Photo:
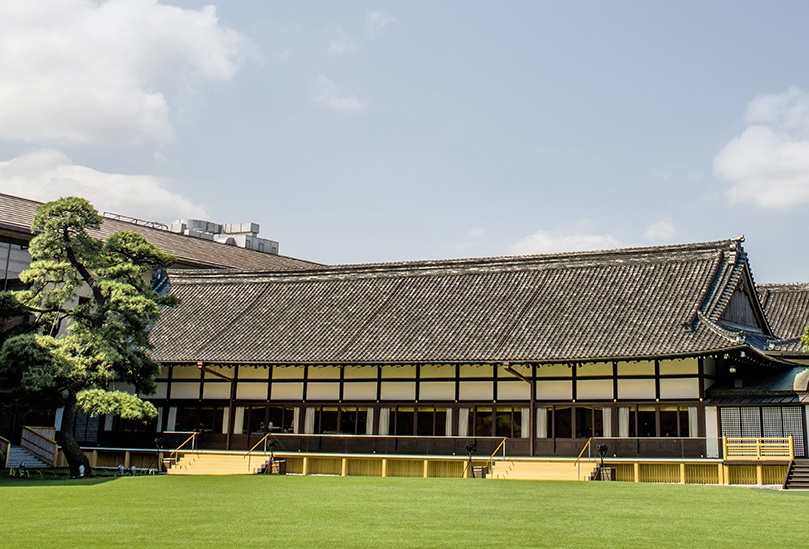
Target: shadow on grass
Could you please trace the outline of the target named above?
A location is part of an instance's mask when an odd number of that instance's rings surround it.
[[[84,478],[70,478],[68,469],[30,469],[28,475],[23,477],[13,476],[9,475],[9,470],[5,470],[0,473],[0,488],[10,486],[68,486],[72,485],[77,486],[88,486],[100,484],[115,480],[122,477],[113,475],[101,475]]]

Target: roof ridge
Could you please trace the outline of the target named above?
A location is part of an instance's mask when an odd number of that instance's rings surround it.
[[[252,278],[259,279],[269,278],[294,277],[298,274],[309,277],[370,274],[381,273],[391,276],[404,272],[427,274],[457,270],[458,274],[500,267],[522,268],[557,267],[573,268],[613,262],[636,261],[669,263],[693,253],[700,254],[712,253],[735,246],[736,238],[720,241],[674,245],[548,254],[431,260],[379,263],[332,265],[321,265],[311,269],[278,271],[263,269],[223,269],[213,273],[207,270],[193,269],[174,270],[173,276],[187,280],[196,280],[200,282],[207,280],[216,281],[226,277],[243,282]]]

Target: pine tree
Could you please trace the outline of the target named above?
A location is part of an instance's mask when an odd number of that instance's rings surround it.
[[[172,264],[175,257],[161,251],[136,232],[117,232],[104,241],[89,234],[99,228],[103,219],[90,203],[81,198],[69,197],[41,205],[37,210],[32,226],[34,236],[30,242],[31,266],[19,276],[26,289],[0,296],[0,305],[6,311],[26,312],[32,320],[30,332],[9,336],[0,347],[0,376],[21,401],[43,407],[63,406],[59,441],[72,473],[82,464],[89,474],[90,464],[73,435],[78,410],[94,415],[116,415],[126,419],[154,418],[157,414],[155,407],[132,393],[108,390],[112,382],[131,384],[138,394],[152,394],[159,367],[149,356],[149,330],[160,316],[160,306],[177,304],[171,296],[160,296],[151,288],[149,275]]]

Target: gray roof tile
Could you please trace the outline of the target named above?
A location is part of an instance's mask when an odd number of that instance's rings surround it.
[[[731,295],[742,271],[749,269],[739,239],[701,244],[537,256],[325,267],[304,272],[172,272],[172,292],[183,301],[176,309],[167,310],[153,331],[154,357],[164,362],[353,363],[392,363],[458,361],[570,361],[636,357],[675,356],[714,352],[740,346],[731,333],[716,327],[705,311],[718,318],[717,303]]]

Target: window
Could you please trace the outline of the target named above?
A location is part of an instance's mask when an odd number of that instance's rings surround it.
[[[417,416],[416,425],[416,434],[419,436],[446,436],[446,425],[447,411],[445,408],[419,407],[416,411]]]
[[[655,437],[657,432],[656,423],[656,414],[654,406],[639,406],[637,412],[637,418],[636,422],[637,428],[637,437]]]
[[[390,420],[391,426],[390,432],[394,435],[403,435],[408,436],[414,434],[415,409],[411,407],[399,407],[391,410],[391,416]]]
[[[784,437],[793,436],[795,455],[799,457],[805,457],[805,446],[803,430],[803,416],[801,406],[767,407],[750,406],[748,407],[720,407],[720,419],[722,435],[730,437]]]
[[[576,424],[575,434],[576,438],[602,437],[604,433],[603,424],[603,408],[593,408],[575,407],[575,426]]]
[[[553,415],[554,416],[553,425],[554,426],[553,433],[554,438],[573,438],[572,423],[572,407],[555,407]]]
[[[194,431],[222,433],[224,414],[224,407],[178,407],[175,425],[175,430],[180,431]]]

